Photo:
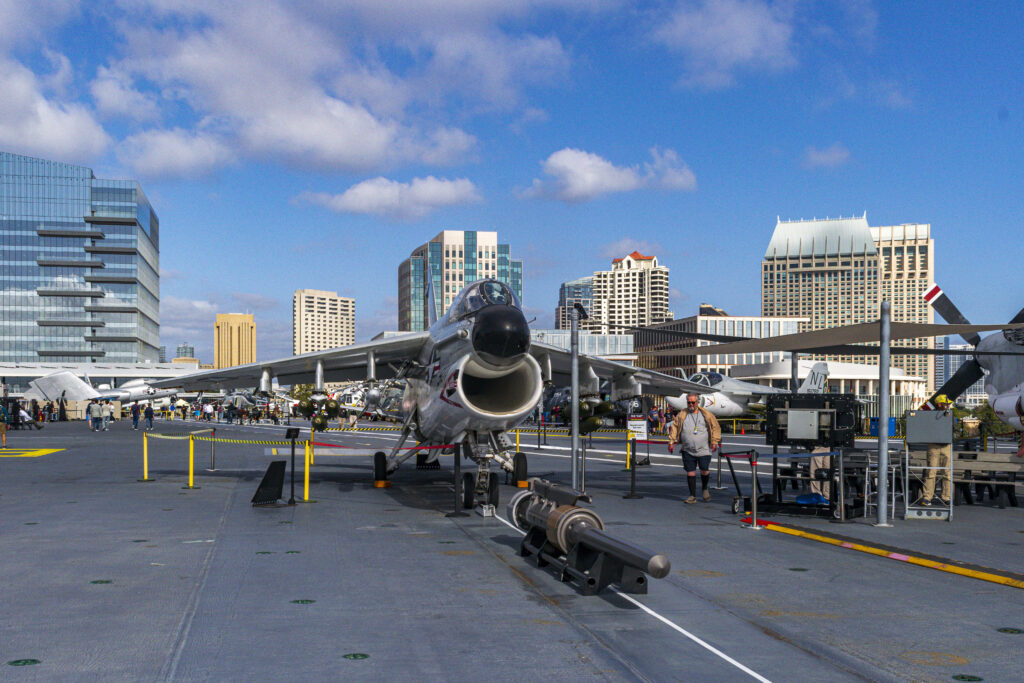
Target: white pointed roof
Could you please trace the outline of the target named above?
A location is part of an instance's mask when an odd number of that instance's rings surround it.
[[[790,221],[778,221],[765,254],[766,259],[802,256],[819,256],[848,254],[862,254],[873,255],[877,253],[872,233],[867,223],[866,214],[860,217]]]

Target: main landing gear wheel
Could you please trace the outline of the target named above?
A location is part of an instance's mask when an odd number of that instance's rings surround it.
[[[463,507],[466,509],[470,509],[474,506],[475,492],[475,478],[473,474],[468,472],[463,474],[462,491]]]
[[[513,468],[512,477],[514,482],[526,481],[528,475],[526,454],[517,451],[513,456],[512,462]]]
[[[488,485],[488,504],[497,507],[499,503],[499,484],[498,477],[492,472],[489,478]]]
[[[386,455],[383,451],[379,451],[374,454],[373,466],[374,480],[377,481],[383,481],[387,479],[387,459]]]

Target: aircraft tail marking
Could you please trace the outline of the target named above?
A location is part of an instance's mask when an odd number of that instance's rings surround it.
[[[813,365],[804,381],[798,389],[798,393],[805,394],[821,394],[825,392],[826,381],[829,375],[828,366],[826,362],[818,362]]]

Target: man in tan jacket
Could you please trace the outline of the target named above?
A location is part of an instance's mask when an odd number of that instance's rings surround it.
[[[695,394],[688,394],[687,399],[687,408],[676,415],[669,429],[669,438],[668,451],[672,454],[674,445],[678,442],[687,474],[687,482],[690,495],[684,502],[688,504],[696,503],[696,469],[699,464],[701,472],[702,498],[705,502],[711,499],[709,484],[711,452],[719,447],[721,440],[721,429],[715,416],[699,405],[699,397]]]

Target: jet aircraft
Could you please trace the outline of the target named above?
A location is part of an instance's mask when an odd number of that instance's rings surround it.
[[[763,396],[770,394],[791,393],[786,389],[766,386],[729,377],[716,372],[702,372],[691,375],[688,382],[701,386],[678,396],[665,399],[670,405],[678,410],[686,409],[686,393],[694,393],[698,394],[700,405],[717,417],[737,417],[750,411],[750,405],[761,400]],[[828,376],[828,363],[818,362],[812,366],[805,380],[798,389],[798,393],[824,393],[825,383]]]
[[[496,505],[499,479],[491,470],[492,460],[521,480],[526,478],[525,455],[516,452],[504,433],[536,410],[545,382],[567,383],[571,370],[570,352],[561,348],[531,341],[529,327],[517,298],[508,286],[498,280],[486,279],[470,283],[459,293],[445,314],[438,319],[432,291],[428,291],[430,329],[370,342],[230,368],[203,371],[159,382],[159,386],[182,386],[194,390],[249,385],[258,377],[262,388],[269,388],[273,376],[283,384],[313,381],[321,393],[325,381],[377,380],[383,377],[406,380],[400,408],[404,419],[400,438],[389,453],[378,452],[374,457],[374,477],[380,481],[418,451],[401,449],[411,435],[422,445],[461,444],[463,454],[477,464],[476,474],[465,474],[464,503],[470,508],[476,497]],[[672,396],[690,386],[684,379],[583,354],[579,359],[580,396],[598,396],[602,379],[608,380],[613,401],[649,393]],[[436,460],[438,450],[430,450],[430,458]]]
[[[47,400],[90,400],[94,399],[119,401],[123,404],[139,401],[147,401],[176,396],[176,389],[157,389],[145,379],[133,379],[114,389],[104,385],[97,389],[68,370],[61,370],[29,382],[30,386],[40,393]]]

